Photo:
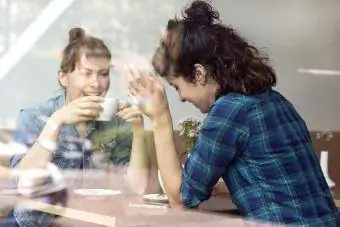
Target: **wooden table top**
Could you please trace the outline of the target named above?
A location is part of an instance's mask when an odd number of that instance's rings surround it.
[[[209,226],[213,225],[220,226],[247,226],[248,224],[239,217],[230,215],[236,208],[229,197],[225,196],[214,196],[204,204],[204,210],[211,212],[193,211],[175,211],[162,206],[146,204],[142,197],[125,191],[124,186],[117,184],[117,177],[113,175],[107,177],[107,172],[101,171],[86,172],[84,178],[76,176],[83,175],[78,171],[70,171],[65,173],[66,178],[69,183],[69,195],[68,202],[66,207],[50,206],[41,208],[38,202],[28,203],[30,207],[36,207],[37,210],[60,215],[62,217],[56,218],[53,226],[80,226],[84,227],[101,226],[183,226],[198,226]],[[123,189],[123,194],[102,197],[98,196],[94,197],[83,196],[75,193],[74,190],[80,188],[100,188]],[[339,198],[340,194],[338,187],[335,187],[333,191],[335,198]],[[214,213],[216,211],[223,211],[223,215]],[[17,196],[13,196],[12,199],[20,200]],[[262,226],[260,223],[255,226]],[[226,213],[231,212],[229,215]]]
[[[124,191],[124,186],[117,186],[116,179],[108,179],[107,174],[102,171],[86,173],[85,181],[81,178],[75,176],[80,174],[77,170],[65,173],[66,178],[69,183],[69,195],[66,207],[53,206],[33,200],[27,200],[14,195],[12,196],[2,196],[2,199],[12,200],[12,203],[20,204],[36,210],[59,215],[60,217],[56,218],[53,224],[54,227],[71,226],[93,227],[98,226],[194,226],[246,226],[249,224],[254,224],[254,222],[248,222],[237,216],[225,213],[221,214],[206,212],[189,210],[181,211],[170,209],[166,206],[155,205],[146,203],[141,196]],[[227,196],[213,196],[205,205],[205,210],[216,211],[234,211],[235,207]],[[106,188],[123,189],[123,193],[111,196],[100,196],[92,197],[76,194],[73,189],[86,188]],[[256,226],[275,226],[261,223],[256,223]]]

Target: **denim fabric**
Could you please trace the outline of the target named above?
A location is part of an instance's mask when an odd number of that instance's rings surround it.
[[[91,159],[92,150],[91,141],[92,137],[99,133],[104,133],[113,128],[121,129],[126,127],[129,132],[126,138],[109,137],[99,146],[105,151],[114,150],[113,155],[110,156],[110,160],[115,164],[120,165],[125,169],[129,161],[132,142],[131,128],[126,124],[116,119],[111,122],[88,122],[85,138],[79,138],[74,125],[66,125],[62,128],[58,138],[57,149],[54,155],[52,162],[61,169],[67,169],[94,168]],[[20,114],[17,124],[17,129],[14,134],[14,141],[25,145],[29,148],[33,145],[45,126],[46,120],[55,112],[65,105],[65,94],[64,93],[48,100],[36,106],[23,109]],[[21,227],[43,227],[50,226],[54,216],[49,214],[31,210],[17,208],[14,209],[14,217]],[[17,155],[11,158],[11,167],[16,168],[23,156]],[[79,153],[78,158],[71,158],[74,153]]]

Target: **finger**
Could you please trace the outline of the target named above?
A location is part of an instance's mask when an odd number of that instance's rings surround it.
[[[125,110],[123,109],[127,108],[131,106],[128,102],[121,100],[119,100],[118,103],[118,111]]]
[[[78,106],[81,109],[95,109],[100,111],[102,110],[102,106],[101,103],[93,102],[81,102],[83,103],[79,103]]]
[[[124,117],[126,116],[133,115],[137,116],[138,115],[142,115],[141,111],[140,110],[137,106],[131,106],[119,111],[116,115],[120,117]]]
[[[139,96],[139,92],[135,89],[134,88],[129,86],[128,90],[129,88],[129,94],[130,92],[131,96],[135,98],[135,97]]]
[[[129,83],[129,81],[137,79],[139,76],[138,72],[136,72],[135,68],[134,70],[132,66],[126,65],[124,67],[125,75],[127,76],[127,80]]]
[[[143,116],[141,111],[134,111],[136,112],[132,112],[126,113],[123,117],[123,119],[127,120],[128,119],[139,117],[142,117]]]
[[[134,117],[136,118],[132,118],[125,120],[125,122],[132,123],[137,123],[141,122],[141,119],[138,117]]]
[[[143,75],[140,79],[141,83],[146,90],[150,91],[152,90],[152,86],[154,82],[154,79],[152,77]]]
[[[130,72],[133,76],[135,80],[136,79],[137,79],[141,77],[141,75],[139,71],[135,66],[131,65],[129,66]]]
[[[135,96],[139,96],[140,94],[141,87],[139,83],[135,80],[133,80],[129,82],[129,90],[131,94],[131,95]]]
[[[139,118],[139,119],[143,117],[143,115],[141,111],[142,110],[136,109],[132,109],[128,108],[131,110],[126,111],[122,111],[117,113],[117,117],[118,117],[123,120],[127,121],[127,120],[135,118]]]
[[[137,80],[130,81],[129,85],[129,89],[132,95],[139,97],[141,97],[146,96],[152,92],[152,90],[153,82],[148,78],[144,76],[142,76]]]
[[[100,111],[96,109],[80,109],[78,113],[79,116],[82,116],[95,118],[99,116],[100,115]]]

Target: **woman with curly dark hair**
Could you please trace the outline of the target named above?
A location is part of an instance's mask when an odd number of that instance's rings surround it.
[[[181,100],[192,103],[203,113],[207,114],[200,132],[197,143],[182,170],[175,147],[172,120],[164,88],[158,78],[137,75],[136,71],[130,72],[135,79],[130,82],[130,92],[138,97],[150,99],[150,103],[140,108],[150,118],[153,125],[158,163],[166,192],[173,207],[177,206],[190,208],[197,207],[211,196],[212,188],[222,176],[240,213],[248,218],[297,225],[330,226],[340,226],[339,215],[319,165],[306,124],[290,102],[272,88],[276,85],[276,74],[264,56],[231,28],[222,24],[216,11],[205,1],[195,1],[183,12],[183,18],[170,20],[167,26],[166,33],[154,56],[153,65],[156,73],[168,81],[178,92]]]

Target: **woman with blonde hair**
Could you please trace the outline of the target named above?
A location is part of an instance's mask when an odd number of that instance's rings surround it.
[[[126,180],[134,192],[141,194],[145,191],[149,180],[149,164],[145,149],[143,117],[140,111],[135,107],[123,102],[120,103],[118,112],[112,121],[106,122],[95,121],[102,111],[101,104],[109,89],[110,85],[111,52],[102,40],[88,34],[81,28],[72,28],[69,33],[69,42],[63,51],[58,77],[58,81],[63,89],[62,93],[35,106],[23,109],[20,114],[17,124],[17,128],[14,134],[14,141],[26,146],[28,150],[25,155],[14,156],[11,160],[12,167],[24,172],[33,169],[46,169],[49,163],[53,163],[60,169],[68,169],[91,168],[91,161],[92,149],[86,146],[86,141],[91,140],[91,137],[99,131],[109,131],[113,128],[126,128],[130,130],[130,136],[122,141],[109,140],[100,146],[106,151],[114,149],[117,153],[129,150],[125,155],[117,154],[113,164],[121,166],[126,174]],[[53,220],[53,216],[49,214],[30,210],[14,209],[3,226],[17,226],[24,227],[28,226],[43,227],[50,226]],[[70,161],[66,155],[72,147],[77,147],[83,150],[82,158]],[[33,186],[44,184],[48,179],[42,178],[33,182]],[[20,175],[18,179],[19,187],[25,180],[25,175]],[[10,222],[11,217],[15,222]]]

